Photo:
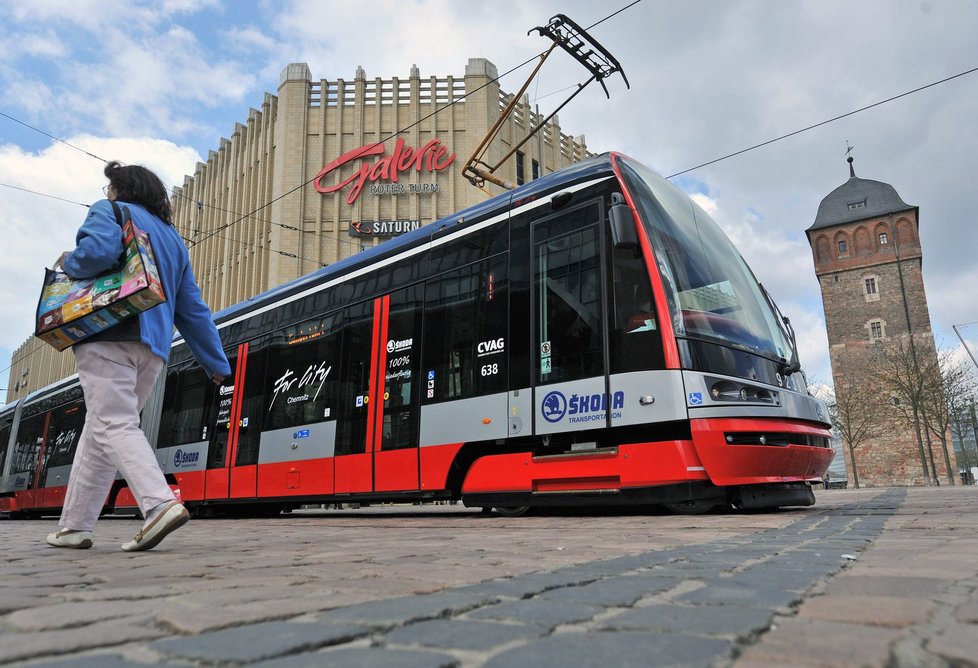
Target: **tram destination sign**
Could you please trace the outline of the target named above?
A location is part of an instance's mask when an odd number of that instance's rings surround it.
[[[360,221],[356,222],[351,222],[349,228],[349,233],[351,237],[391,237],[398,236],[417,229],[421,227],[421,221],[417,219],[411,220]]]

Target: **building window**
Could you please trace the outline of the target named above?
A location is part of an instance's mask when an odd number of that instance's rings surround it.
[[[524,164],[524,154],[518,150],[515,154],[516,160],[516,184],[521,185],[525,183]]]
[[[532,179],[536,180],[541,176],[540,167],[540,163],[534,159],[531,163],[532,175]]]
[[[881,232],[878,236],[880,245],[887,245],[888,243],[888,236],[886,232]]]
[[[876,277],[865,278],[865,294],[870,295],[877,293]]]
[[[871,321],[870,324],[870,334],[872,340],[879,340],[883,338],[883,327],[881,321]]]
[[[838,242],[839,256],[846,255],[848,252],[848,244],[846,240],[839,240]]]
[[[865,200],[862,201],[849,203],[848,204],[848,210],[854,210],[858,209],[865,208],[866,204]]]

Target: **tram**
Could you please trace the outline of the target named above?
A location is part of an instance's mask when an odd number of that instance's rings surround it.
[[[238,509],[273,512],[306,504],[459,500],[466,505],[513,515],[537,506],[657,504],[682,513],[704,512],[719,505],[753,509],[814,504],[811,482],[820,481],[832,458],[827,407],[808,393],[791,326],[715,222],[683,192],[625,154],[609,153],[568,167],[214,314],[234,374],[218,387],[208,380],[179,336],[156,394],[144,409],[143,422],[167,477],[187,506],[201,515]],[[11,516],[58,511],[85,414],[77,379],[68,379],[0,410],[0,437],[4,451],[0,510]],[[106,510],[133,509],[133,498],[120,478],[107,500]]]

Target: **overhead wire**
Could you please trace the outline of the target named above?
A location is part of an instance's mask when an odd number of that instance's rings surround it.
[[[88,208],[90,205],[60,197],[48,194],[34,190],[0,182],[0,186],[28,193],[73,204],[74,204]]]
[[[831,118],[769,140],[680,171],[665,177],[670,179],[687,173],[777,142],[836,121],[913,94],[941,84],[978,71],[978,67],[976,67],[925,85]]]
[[[424,121],[443,111],[452,107],[472,94],[483,89],[527,65],[539,57],[535,55],[494,78],[490,79],[484,84],[471,92],[455,98],[449,103],[442,107],[436,109],[414,123],[402,128],[371,145],[365,146],[364,150],[386,141],[420,125]],[[198,241],[188,243],[195,245],[216,236],[220,233],[241,221],[252,217],[272,204],[303,188],[316,179],[313,178],[286,192],[248,213],[225,225],[218,228]],[[0,111],[0,115],[9,119],[90,156],[105,163],[109,162],[103,158],[4,113]],[[643,0],[634,0],[632,2],[592,24],[586,29],[591,29],[626,10]],[[272,251],[303,260],[310,261],[306,258],[300,258],[295,255],[287,254],[283,251]],[[0,371],[2,373],[10,369],[12,365]],[[199,204],[206,205],[197,200],[190,200]],[[228,237],[217,237],[226,239]],[[285,225],[279,223],[274,224]]]
[[[490,79],[485,83],[469,93],[456,97],[449,103],[443,107],[438,108],[414,122],[388,135],[374,143],[361,148],[365,152],[372,147],[385,142],[419,125],[437,114],[450,108],[471,95],[483,89],[536,60],[539,56],[535,55],[513,67],[502,74]],[[317,177],[313,177],[259,207],[248,214],[244,215],[209,234],[196,243],[201,243],[220,231],[232,226],[306,186],[315,181]],[[633,0],[633,1],[592,24],[585,29],[589,30],[641,2],[643,0]],[[356,155],[350,158],[355,159]]]
[[[949,76],[802,128],[721,156],[671,174],[664,178],[672,179],[685,174],[744,154],[854,115],[883,105],[968,75],[978,72],[978,66]],[[243,220],[250,218],[307,234],[322,236],[319,232],[298,230],[294,227],[254,217],[258,212],[311,183],[315,178],[299,185],[246,214],[242,214],[224,209],[220,210],[240,217],[220,227],[201,239],[187,243],[202,243]],[[460,96],[413,123],[364,148],[384,142],[415,127],[436,114],[450,108],[470,95],[503,78],[532,62],[538,56],[533,56],[486,83],[473,91]],[[105,159],[21,121],[1,111],[0,115],[104,162]],[[608,20],[642,1],[636,0],[589,26],[588,30]],[[59,197],[1,183],[4,186],[76,204],[86,205]],[[271,251],[305,261],[319,262],[280,251]],[[183,196],[199,205],[218,208],[188,197]],[[218,236],[224,240],[235,241],[226,237]],[[539,97],[546,97],[560,91]]]
[[[50,134],[25,122],[11,116],[1,111],[0,110],[0,115],[41,134],[92,157],[103,162],[108,162],[107,160],[87,151],[56,136]]]

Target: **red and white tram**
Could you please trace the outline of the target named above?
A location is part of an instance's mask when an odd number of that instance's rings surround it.
[[[242,507],[275,511],[300,504],[458,499],[467,505],[511,512],[543,505],[661,504],[680,512],[700,512],[718,505],[758,508],[813,504],[811,482],[820,480],[832,458],[827,408],[808,394],[790,326],[717,224],[685,194],[626,155],[612,153],[566,168],[215,314],[234,374],[218,388],[208,381],[181,340],[176,340],[160,392],[144,411],[144,422],[165,472],[190,507],[205,512]],[[0,410],[0,447],[6,446],[0,508],[12,514],[58,511],[85,410],[76,381],[68,380]],[[106,505],[132,508],[132,498],[121,479]]]

